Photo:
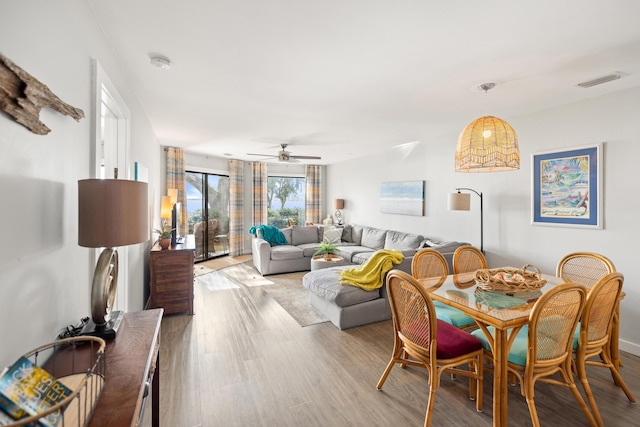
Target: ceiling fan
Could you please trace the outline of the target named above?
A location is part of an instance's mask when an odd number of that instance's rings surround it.
[[[259,154],[251,153],[247,153],[247,155],[258,156],[277,159],[280,162],[299,162],[300,159],[305,159],[309,160],[314,159],[322,159],[318,156],[301,156],[291,155],[291,152],[286,150],[288,144],[281,144],[282,150],[275,155]]]

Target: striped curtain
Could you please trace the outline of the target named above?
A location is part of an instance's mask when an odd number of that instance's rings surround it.
[[[316,165],[307,165],[305,168],[305,181],[306,185],[305,198],[305,222],[314,224],[321,223],[322,203],[322,187],[323,183],[322,174],[322,166]]]
[[[236,160],[229,160],[230,186],[229,190],[230,194],[230,205],[229,234],[230,256],[236,256],[244,254],[244,248],[243,205],[243,169],[244,165],[242,161]]]
[[[267,190],[268,184],[267,163],[253,162],[252,164],[253,186],[253,225],[267,224],[268,208]]]
[[[166,150],[166,182],[167,190],[172,189],[178,189],[178,202],[182,206],[186,206],[186,180],[184,162],[184,153],[182,149],[173,147],[168,147]],[[187,209],[180,209],[179,227],[180,236],[188,234],[188,226]]]

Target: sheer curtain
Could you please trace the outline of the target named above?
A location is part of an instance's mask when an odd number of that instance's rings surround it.
[[[167,190],[172,189],[178,189],[178,197],[177,201],[183,206],[186,206],[186,179],[184,163],[184,153],[182,149],[173,147],[168,147],[166,150],[166,182]],[[186,235],[188,232],[188,228],[187,209],[180,209],[179,228],[180,235]]]
[[[236,256],[244,254],[244,231],[243,223],[244,219],[243,210],[243,170],[244,162],[237,160],[229,160],[230,196],[229,229],[229,243],[230,247],[229,252],[229,256]]]
[[[268,198],[267,193],[268,183],[267,164],[258,162],[252,162],[253,187],[253,225],[267,224],[268,208]]]
[[[323,179],[322,166],[316,165],[307,165],[305,168],[305,182],[306,186],[305,197],[305,222],[314,224],[321,223],[322,205],[322,191]]]

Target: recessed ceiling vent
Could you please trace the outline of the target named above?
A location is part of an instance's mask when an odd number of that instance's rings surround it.
[[[579,83],[577,85],[584,88],[588,88],[605,83],[619,79],[627,75],[627,74],[620,72],[616,72],[597,78],[587,81]]]

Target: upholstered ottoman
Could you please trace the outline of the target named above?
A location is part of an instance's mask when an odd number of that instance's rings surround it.
[[[310,303],[336,326],[341,329],[345,329],[375,322],[391,319],[391,312],[387,297],[385,285],[378,289],[371,291],[367,291],[358,287],[339,284],[339,272],[344,269],[353,268],[353,266],[341,266],[312,271],[303,276],[303,286],[310,291]]]

